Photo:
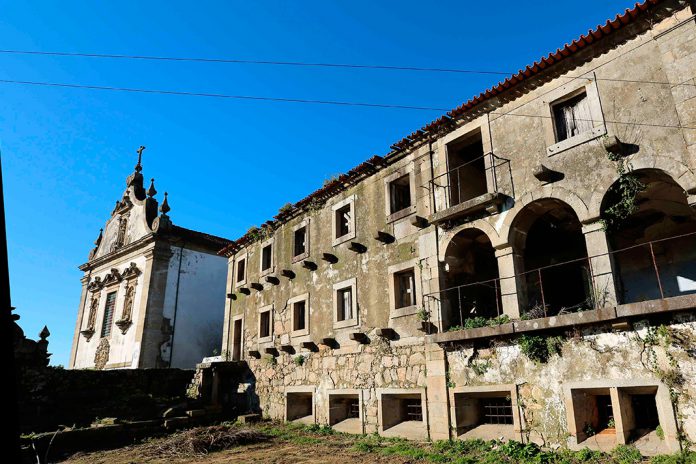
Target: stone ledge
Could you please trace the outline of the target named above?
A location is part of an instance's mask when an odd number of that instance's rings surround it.
[[[496,207],[504,201],[504,195],[500,193],[487,193],[450,207],[434,214],[429,219],[429,223],[438,224],[451,219],[461,216],[469,215],[483,210],[487,210],[492,207],[498,208]]]
[[[593,310],[571,313],[550,317],[527,320],[514,321],[515,332],[527,332],[539,330],[590,324],[598,322],[613,320],[617,318],[616,308],[612,306]]]
[[[676,311],[688,309],[696,307],[696,294],[685,295],[672,297],[667,298],[620,305],[616,308],[617,317],[628,317],[656,313]]]
[[[453,341],[478,339],[506,335],[514,333],[514,323],[507,323],[501,325],[459,330],[455,331],[440,333],[427,336],[428,342],[440,343]]]

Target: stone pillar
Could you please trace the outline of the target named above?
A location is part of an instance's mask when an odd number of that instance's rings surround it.
[[[498,273],[501,278],[499,282],[502,305],[502,312],[513,319],[519,318],[520,314],[518,295],[518,278],[514,277],[515,275],[514,255],[512,247],[508,246],[504,248],[496,249],[495,254],[498,261]]]
[[[89,275],[86,275],[81,278],[82,288],[79,306],[77,319],[75,327],[74,335],[68,367],[71,369],[75,367],[75,364],[81,335],[80,330],[81,332],[85,309],[87,292],[87,286],[90,280]]]
[[[582,230],[585,237],[587,252],[590,257],[590,262],[592,277],[592,287],[593,297],[597,309],[602,307],[613,306],[617,304],[617,297],[613,270],[612,257],[608,253],[609,251],[607,238],[601,221],[583,224]]]
[[[431,343],[426,345],[426,365],[427,373],[426,396],[429,427],[429,438],[434,441],[437,440],[448,440],[450,437],[450,421],[449,398],[446,375],[447,369],[445,351],[437,344]]]

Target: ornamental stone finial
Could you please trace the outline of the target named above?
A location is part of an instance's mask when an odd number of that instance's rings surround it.
[[[147,193],[148,197],[152,198],[153,197],[155,196],[157,192],[155,188],[154,183],[155,179],[153,178],[151,178],[151,183],[148,189]]]
[[[161,213],[166,216],[167,214],[171,209],[168,203],[168,194],[166,191],[164,194],[164,200],[159,208]]]

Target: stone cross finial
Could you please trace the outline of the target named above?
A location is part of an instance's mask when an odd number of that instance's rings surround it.
[[[136,166],[135,167],[135,171],[138,172],[142,171],[141,160],[142,162],[142,153],[146,148],[146,147],[141,145],[138,149],[137,151],[138,155],[138,161]]]

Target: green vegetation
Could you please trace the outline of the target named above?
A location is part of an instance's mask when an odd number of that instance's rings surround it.
[[[519,342],[522,353],[526,355],[530,359],[536,362],[545,363],[555,354],[560,354],[563,342],[563,338],[559,336],[544,337],[540,336],[523,335],[519,338]]]
[[[293,358],[294,365],[301,366],[305,363],[305,357],[301,355],[298,355]]]
[[[466,319],[463,326],[459,325],[453,326],[448,329],[448,332],[461,330],[465,329],[469,329],[485,327],[494,327],[511,322],[509,316],[503,314],[494,318],[476,317]]]

